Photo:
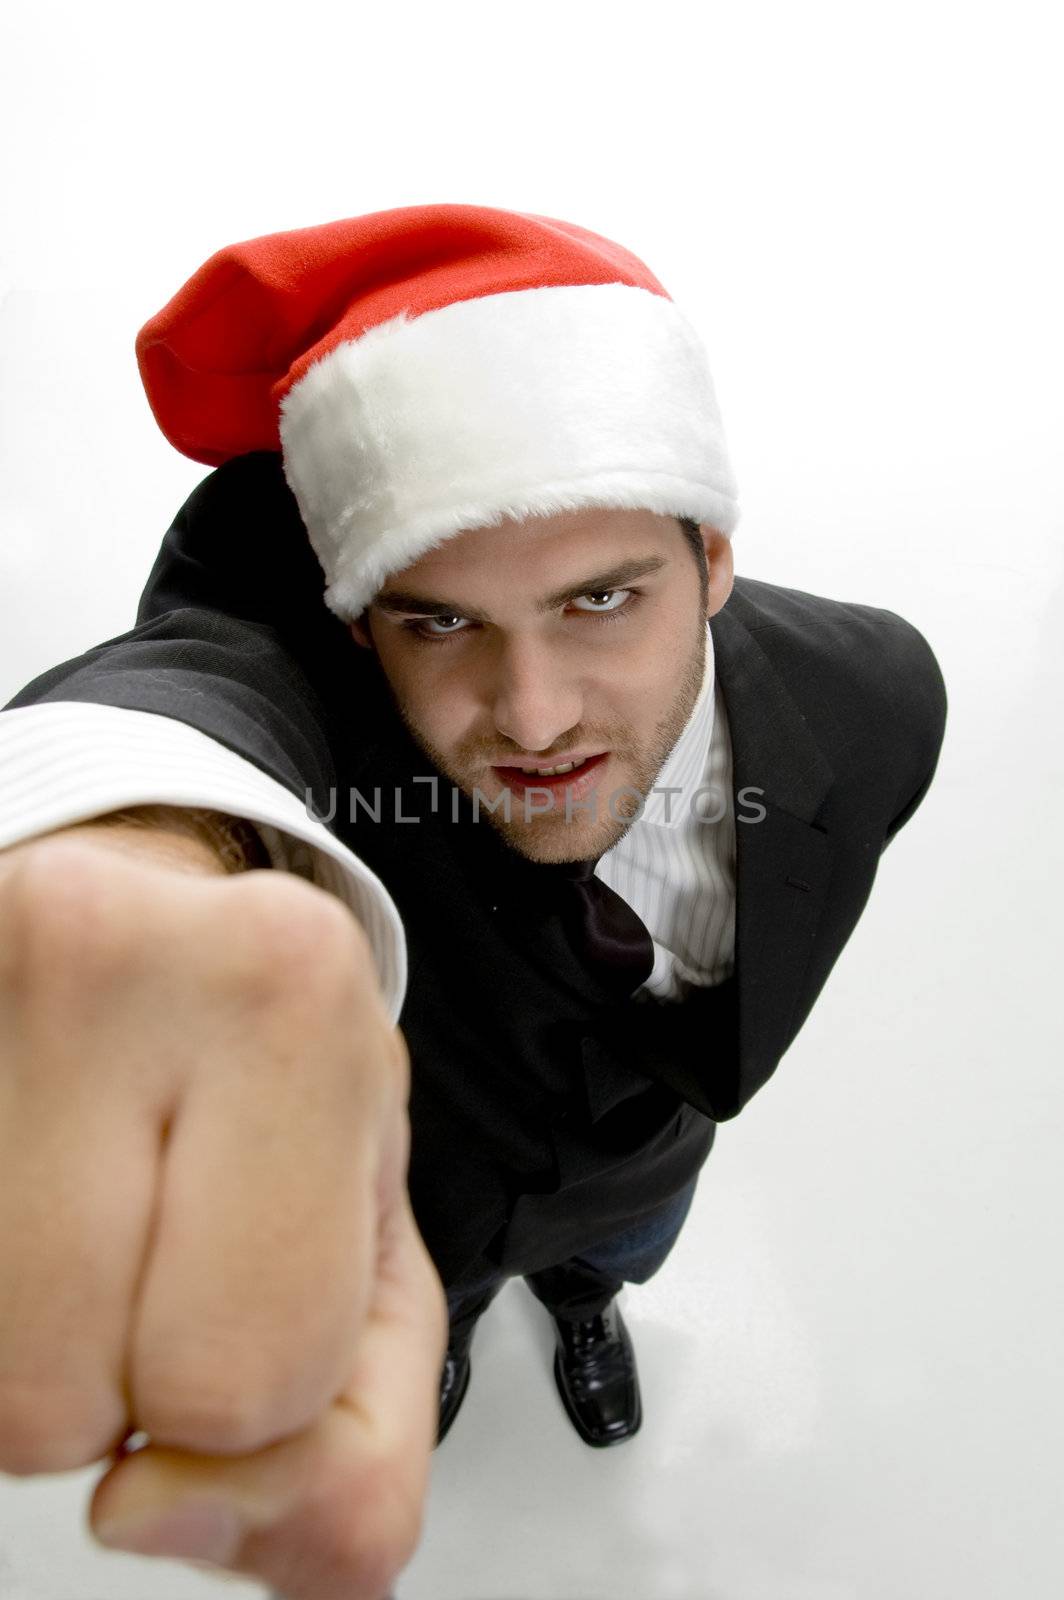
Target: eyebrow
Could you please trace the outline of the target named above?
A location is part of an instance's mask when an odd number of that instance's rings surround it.
[[[594,592],[622,587],[634,579],[649,575],[667,564],[667,557],[658,555],[631,559],[614,568],[568,585],[541,598],[535,605],[538,614],[550,612],[570,600]],[[378,594],[370,604],[385,612],[427,616],[460,616],[469,620],[484,622],[491,620],[485,613],[456,602],[422,597],[412,593],[392,590]]]

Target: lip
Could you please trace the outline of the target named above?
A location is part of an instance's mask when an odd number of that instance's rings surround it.
[[[520,763],[494,763],[495,770],[506,771],[516,771],[523,767],[533,767],[535,771],[541,773],[544,769],[570,763],[578,764],[599,755],[607,754],[609,752],[578,752],[564,756],[538,766],[533,761],[524,761]]]
[[[539,772],[524,773],[517,767],[494,765],[492,770],[504,786],[522,794],[528,788],[544,789],[560,793],[570,788],[574,801],[582,798],[585,793],[592,788],[602,768],[611,753],[607,751],[583,758],[585,764],[580,771],[549,776]]]

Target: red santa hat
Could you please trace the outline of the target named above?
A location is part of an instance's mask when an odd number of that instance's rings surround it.
[[[589,506],[639,508],[709,524],[730,538],[738,519],[736,489],[703,343],[661,284],[634,254],[598,234],[554,218],[471,205],[436,204],[400,208],[254,239],[216,252],[141,330],[135,343],[138,365],[152,411],[169,442],[192,459],[214,466],[253,450],[281,450],[285,473],[327,580],[325,603],[341,619],[356,618],[388,576],[463,530]]]

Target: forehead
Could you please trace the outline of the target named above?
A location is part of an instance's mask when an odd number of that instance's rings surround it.
[[[676,519],[640,509],[590,508],[541,516],[505,519],[498,525],[465,530],[450,537],[386,581],[382,588],[411,588],[460,581],[494,589],[527,579],[536,588],[570,576],[578,578],[586,568],[589,573],[636,552],[667,552],[680,531]]]

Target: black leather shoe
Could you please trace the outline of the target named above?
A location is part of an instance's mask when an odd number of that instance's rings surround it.
[[[641,1400],[632,1341],[615,1302],[611,1302],[603,1313],[586,1321],[575,1322],[554,1318],[557,1343],[554,1361],[555,1380],[568,1416],[583,1440],[594,1447],[605,1447],[631,1438],[642,1424]]]
[[[468,1350],[456,1350],[449,1345],[445,1358],[440,1382],[439,1417],[436,1445],[440,1444],[454,1421],[468,1388],[471,1374],[471,1362]]]

